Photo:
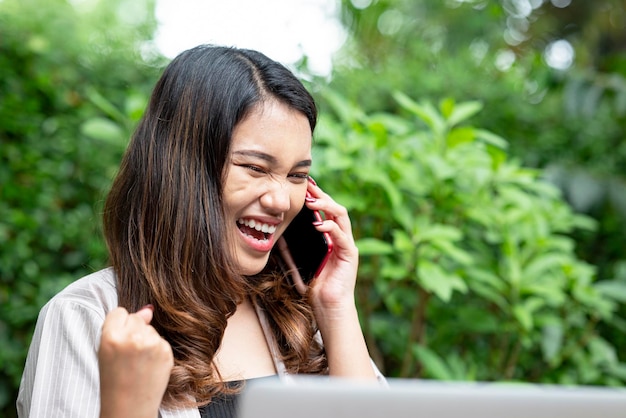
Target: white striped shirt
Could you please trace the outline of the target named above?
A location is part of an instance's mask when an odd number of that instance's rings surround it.
[[[98,418],[100,410],[99,375],[97,353],[103,324],[106,314],[117,306],[118,302],[115,284],[115,275],[111,267],[84,277],[71,284],[50,300],[40,312],[26,362],[17,399],[17,410],[19,418]],[[284,380],[290,379],[278,354],[278,348],[270,333],[266,317],[258,308],[257,313],[266,336],[278,375]],[[158,415],[163,418],[201,418],[197,408],[166,410],[161,408]],[[380,382],[384,382],[384,378],[372,362]]]
[[[41,310],[30,347],[22,378],[17,401],[17,410],[19,418],[98,418],[100,411],[99,376],[97,354],[102,327],[106,314],[117,306],[117,296],[113,268],[108,268],[87,276],[71,284],[48,302]],[[197,408],[173,411],[161,409],[160,416],[164,418],[200,418]]]

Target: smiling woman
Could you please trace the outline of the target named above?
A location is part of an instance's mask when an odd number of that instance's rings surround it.
[[[281,236],[286,227],[302,208],[307,188],[307,182],[311,161],[312,129],[306,115],[272,99],[261,103],[234,130],[231,145],[231,165],[228,169],[225,181],[224,202],[227,217],[233,220],[232,225],[238,225],[240,234],[236,234],[234,245],[235,253],[243,274],[256,274],[267,264],[269,252],[275,243],[275,237]]]
[[[304,373],[369,379],[382,378],[371,362],[360,327],[354,299],[358,256],[347,211],[309,179],[312,134],[317,120],[317,108],[310,94],[286,67],[255,51],[202,45],[182,53],[170,63],[155,86],[150,103],[133,136],[105,204],[104,229],[112,266],[79,280],[58,294],[42,309],[28,357],[18,399],[20,416],[109,417],[169,417],[234,416],[238,391],[249,379]],[[303,206],[326,213],[326,220],[313,223],[316,230],[331,237],[335,247],[320,274],[303,290],[297,287],[296,266],[290,265],[289,246],[275,244]]]

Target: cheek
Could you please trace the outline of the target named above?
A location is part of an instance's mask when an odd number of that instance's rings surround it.
[[[223,200],[225,208],[228,212],[234,210],[254,196],[254,191],[258,190],[258,186],[241,172],[241,170],[237,170],[237,168],[232,168],[225,180],[223,188]]]
[[[290,194],[290,208],[288,212],[285,217],[290,223],[300,211],[304,205],[306,193],[306,184],[301,186],[295,187]]]
[[[304,199],[306,196],[306,183],[301,187],[298,186],[293,188],[290,194],[289,199],[291,203],[289,210],[285,215],[284,221],[282,225],[286,225],[288,226],[283,226],[279,233],[281,235],[293,220],[300,211],[304,205]]]

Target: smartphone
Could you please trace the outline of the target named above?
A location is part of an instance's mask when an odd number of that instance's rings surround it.
[[[295,264],[303,280],[307,285],[314,278],[318,276],[324,267],[332,251],[333,247],[332,240],[328,233],[319,232],[312,224],[315,221],[322,221],[323,219],[319,212],[310,209],[305,205],[283,233],[287,246]]]

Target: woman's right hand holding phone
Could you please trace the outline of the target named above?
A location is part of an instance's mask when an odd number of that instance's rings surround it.
[[[327,194],[320,189],[314,182],[310,181],[308,187],[308,192],[314,199],[308,199],[305,203],[309,208],[323,213],[325,220],[314,225],[319,232],[325,232],[329,234],[333,243],[333,250],[320,274],[311,283],[309,293],[315,308],[328,311],[333,310],[341,311],[352,308],[355,304],[354,296],[358,266],[358,251],[353,238],[350,219],[346,208],[336,202]]]
[[[358,269],[358,252],[352,232],[351,222],[346,208],[336,202],[316,185],[314,181],[309,181],[308,191],[315,199],[308,199],[305,204],[311,209],[323,212],[325,217],[323,222],[315,224],[318,231],[329,233],[333,243],[333,250],[321,274],[311,282],[308,294],[323,339],[329,362],[330,375],[358,378],[376,378],[360,325],[355,300],[355,288]]]

